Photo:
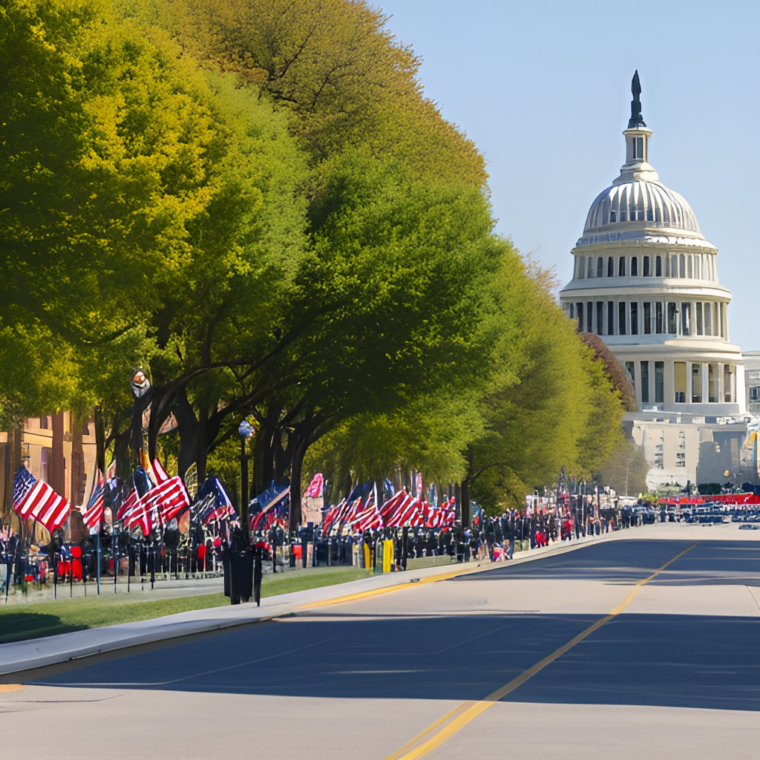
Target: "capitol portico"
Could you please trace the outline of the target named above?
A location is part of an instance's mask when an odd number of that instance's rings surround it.
[[[734,480],[746,468],[753,453],[745,445],[747,430],[743,361],[739,347],[730,343],[727,309],[732,293],[718,282],[717,248],[703,237],[693,211],[684,198],[664,185],[649,160],[651,131],[642,119],[638,73],[634,77],[631,119],[625,132],[626,160],[617,178],[592,202],[582,235],[574,247],[574,279],[560,292],[560,302],[567,315],[577,322],[578,330],[599,334],[629,374],[635,390],[637,411],[625,414],[626,428],[637,444],[642,445],[650,468],[647,480],[650,487],[673,482],[720,482],[728,469]]]

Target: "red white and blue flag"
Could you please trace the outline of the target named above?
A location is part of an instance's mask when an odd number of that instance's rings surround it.
[[[201,524],[206,525],[213,521],[237,517],[236,512],[221,482],[215,477],[211,476],[205,482],[196,496],[196,502],[192,510],[193,518],[199,520]]]
[[[102,523],[104,515],[104,492],[105,486],[103,477],[101,471],[97,469],[96,478],[93,484],[93,489],[87,507],[82,513],[83,521],[90,531],[98,530]]]
[[[46,482],[36,480],[25,466],[21,466],[14,479],[14,485],[13,508],[22,519],[33,519],[40,523],[51,532],[63,525],[69,516],[71,507],[68,501],[57,493]]]
[[[381,513],[385,527],[401,527],[408,526],[416,510],[416,500],[412,495],[400,490],[394,497],[384,504]]]
[[[137,489],[133,489],[128,498],[117,514],[117,519],[122,519],[126,528],[140,527],[145,535],[148,535],[155,524],[164,524],[170,520],[177,517],[190,506],[190,497],[182,480],[179,476],[169,477],[158,461],[155,459],[151,468],[157,482],[154,486],[148,477],[147,480],[151,487],[142,496],[138,496]]]
[[[380,512],[377,507],[376,490],[376,485],[373,489],[368,498],[365,507],[354,516],[353,521],[353,531],[362,533],[368,530],[374,530],[383,527],[383,521]]]

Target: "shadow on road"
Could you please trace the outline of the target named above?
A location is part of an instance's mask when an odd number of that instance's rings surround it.
[[[332,698],[376,698],[478,700],[494,691],[559,648],[599,618],[593,615],[546,615],[484,611],[474,614],[352,616],[349,611],[324,609],[319,615],[298,617],[209,636],[150,651],[91,664],[35,681],[39,684],[117,689],[138,689]],[[506,699],[519,702],[634,705],[760,710],[760,618],[623,614],[606,624],[509,695]],[[514,578],[579,578],[631,582],[645,578],[692,543],[659,541],[633,541],[594,545],[573,553],[454,580],[449,583],[492,582]],[[710,583],[744,584],[751,578],[757,586],[760,573],[760,544],[749,542],[702,543],[672,565],[659,582],[671,584]]]
[[[94,664],[38,682],[51,685],[337,698],[482,699],[588,627],[595,616],[481,615],[445,617],[376,619],[292,619],[228,633],[151,652]],[[623,615],[603,627],[508,697],[517,701],[670,706],[760,710],[760,620],[748,618]]]

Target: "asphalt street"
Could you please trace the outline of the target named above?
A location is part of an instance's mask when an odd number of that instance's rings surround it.
[[[30,740],[62,757],[204,757],[245,752],[289,758],[448,758],[475,757],[576,758],[757,758],[760,751],[760,540],[730,524],[709,530],[683,525],[665,525],[631,532],[630,540],[592,545],[519,565],[500,564],[485,572],[314,609],[264,624],[39,671],[21,689],[0,693],[0,757],[28,753]]]

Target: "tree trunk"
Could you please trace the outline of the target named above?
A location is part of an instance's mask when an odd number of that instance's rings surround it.
[[[141,454],[143,445],[143,414],[145,410],[149,408],[154,391],[151,386],[142,397],[138,398],[133,396],[133,405],[131,421],[131,444],[133,464],[136,467],[141,466],[142,462]]]
[[[5,521],[6,516],[9,525],[13,514],[12,507],[14,484],[14,477],[21,465],[21,442],[23,431],[22,425],[11,421],[8,427],[7,432],[7,442],[4,448],[5,452],[4,473],[3,516]]]
[[[194,410],[188,400],[184,388],[177,395],[174,406],[174,410],[177,421],[180,440],[180,448],[178,458],[178,467],[180,475],[184,474],[197,459],[197,451],[200,438],[200,426]],[[200,471],[198,473],[198,485],[202,484]]]
[[[461,523],[463,527],[469,527],[471,523],[471,507],[469,490],[470,486],[469,480],[466,477],[461,484]]]
[[[148,427],[148,456],[151,463],[157,456],[157,441],[160,429],[171,413],[174,400],[175,397],[173,393],[167,394],[163,388],[153,388],[153,393],[151,403],[151,410]]]
[[[259,433],[261,437],[261,464],[260,468],[257,465],[257,471],[260,469],[260,487],[257,494],[266,489],[275,478],[275,446],[278,445],[279,439],[277,435],[276,424],[280,414],[280,408],[277,404],[268,406],[267,413]]]
[[[129,428],[121,433],[114,435],[114,455],[116,463],[116,475],[122,482],[128,480],[132,472],[131,464],[129,454],[129,448],[130,430]]]
[[[106,451],[105,441],[106,443],[105,426],[102,407],[100,404],[95,406],[94,411],[94,421],[96,444],[96,466],[105,477],[106,471],[106,465],[105,461]]]
[[[302,485],[301,481],[303,460],[308,446],[308,434],[296,437],[295,444],[292,454],[290,474],[291,478],[290,504],[289,519],[289,530],[291,533],[295,532],[302,521]]]
[[[65,497],[66,493],[64,451],[63,447],[64,439],[64,420],[62,411],[52,416],[52,421],[53,425],[52,429],[53,433],[52,438],[52,460],[49,472],[49,484],[58,494]]]

